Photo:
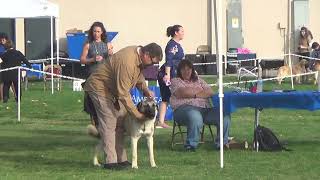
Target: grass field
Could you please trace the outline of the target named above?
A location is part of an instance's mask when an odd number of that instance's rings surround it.
[[[91,160],[94,146],[98,141],[86,135],[86,127],[89,122],[88,115],[82,112],[82,106],[83,92],[71,92],[71,82],[64,82],[63,91],[51,95],[49,91],[44,92],[42,88],[42,82],[33,82],[27,91],[23,91],[21,110],[21,123],[17,123],[16,106],[11,97],[9,104],[0,104],[0,179],[109,179],[320,179],[320,124],[319,120],[320,111],[311,112],[306,111],[270,109],[262,111],[261,124],[270,128],[279,136],[280,140],[287,142],[287,147],[294,150],[290,152],[256,152],[249,150],[233,150],[225,152],[225,167],[220,170],[219,157],[219,151],[214,150],[212,142],[207,142],[199,147],[196,152],[185,152],[182,146],[177,145],[174,150],[170,149],[171,129],[156,129],[155,138],[155,157],[158,168],[150,168],[145,140],[141,139],[138,151],[139,169],[133,170],[111,171],[93,167]],[[238,111],[232,115],[231,135],[240,141],[247,140],[251,142],[253,138],[253,126],[254,110],[249,108]],[[274,82],[264,83],[264,89],[289,89],[291,83],[287,82],[281,86],[276,86]],[[315,85],[308,84],[296,86],[297,89],[316,89]],[[127,143],[129,160],[131,160],[129,141]],[[208,132],[205,139],[210,140]]]

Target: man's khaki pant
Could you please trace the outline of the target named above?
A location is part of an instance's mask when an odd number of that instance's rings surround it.
[[[106,156],[106,163],[118,163],[122,162],[127,161],[127,157],[126,150],[124,144],[124,130],[123,121],[125,116],[127,112],[122,103],[120,103],[120,110],[115,109],[114,105],[114,101],[112,99],[100,96],[93,92],[88,92],[89,95],[95,107],[99,124],[98,128],[98,132],[99,132],[104,145],[104,152]]]

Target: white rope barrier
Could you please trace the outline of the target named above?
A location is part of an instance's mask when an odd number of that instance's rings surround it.
[[[262,81],[262,82],[266,81],[270,81],[280,79],[290,78],[293,77],[302,76],[314,74],[316,75],[319,72],[315,71],[313,72],[303,73],[290,76],[277,77],[271,78],[267,78],[259,80],[252,80],[244,81],[234,82],[224,83],[223,85],[225,86],[237,84],[249,83],[254,82]],[[208,84],[211,86],[217,86],[217,84]]]
[[[44,74],[58,77],[66,79],[79,81],[83,81],[85,79],[76,78],[68,76],[66,76],[58,74],[47,72],[38,70],[32,69],[25,67],[19,66],[15,66],[17,67],[8,68],[0,70],[0,72],[8,71],[20,68],[20,69],[27,70],[35,72],[43,73]]]
[[[15,66],[17,67],[13,67],[4,69],[0,69],[0,73],[1,72],[12,70],[18,69],[20,66]]]

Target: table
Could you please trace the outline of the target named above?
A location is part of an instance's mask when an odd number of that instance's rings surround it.
[[[297,109],[303,109],[307,110],[312,111],[320,109],[320,91],[291,91],[289,92],[271,92],[251,93],[243,92],[245,93],[233,92],[228,92],[224,94],[224,112],[229,113],[233,113],[239,108],[248,107],[260,109],[269,108],[274,108]],[[219,99],[217,94],[213,98],[213,104],[218,107],[219,104]]]
[[[229,92],[224,94],[223,104],[224,108],[224,113],[229,114],[236,112],[238,108],[242,108],[247,107],[255,108],[255,115],[254,130],[259,124],[259,113],[262,109],[267,108],[273,108],[296,109],[302,109],[306,110],[313,111],[320,109],[320,91],[291,91],[289,92],[269,92],[253,93],[241,92],[243,93],[237,92]],[[217,94],[212,98],[214,106],[219,106],[219,98]],[[257,142],[255,142],[257,152],[259,146]]]

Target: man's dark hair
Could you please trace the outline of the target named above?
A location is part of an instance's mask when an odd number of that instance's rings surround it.
[[[162,49],[158,44],[154,43],[151,43],[145,46],[141,47],[141,50],[143,53],[147,53],[145,52],[149,53],[150,57],[153,58],[157,57],[161,61],[163,57]]]
[[[0,39],[4,39],[8,40],[8,35],[6,33],[0,32]]]
[[[8,41],[4,44],[4,48],[7,50],[13,48],[14,48],[14,44],[12,40],[6,40]]]
[[[319,43],[315,42],[313,42],[312,45],[312,49],[317,49],[319,47]]]
[[[182,77],[181,70],[186,67],[188,67],[192,69],[191,77],[191,81],[195,82],[196,81],[198,80],[198,76],[196,72],[192,63],[188,60],[181,60],[178,65],[177,72],[177,77],[182,78],[180,79],[184,79]]]

